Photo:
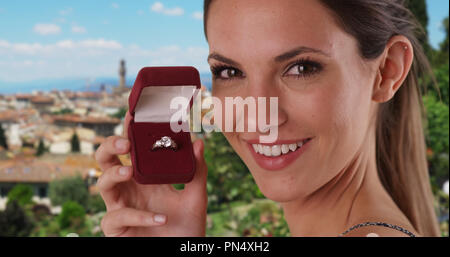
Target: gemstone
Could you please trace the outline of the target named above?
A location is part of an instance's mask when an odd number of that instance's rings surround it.
[[[172,142],[171,141],[169,137],[165,136],[161,138],[161,140],[162,144],[166,147],[170,147]]]

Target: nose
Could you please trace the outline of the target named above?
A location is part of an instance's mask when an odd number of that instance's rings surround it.
[[[285,112],[280,89],[270,78],[261,77],[261,78],[250,79],[248,84],[244,91],[245,97],[249,97],[253,98],[256,105],[255,112],[248,112],[246,117],[243,120],[245,127],[249,129],[246,131],[253,132],[248,128],[255,128],[257,133],[265,134],[275,127],[279,127],[286,123],[288,119],[287,113]]]

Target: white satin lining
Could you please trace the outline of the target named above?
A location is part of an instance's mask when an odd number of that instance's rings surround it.
[[[190,101],[196,92],[196,86],[192,85],[182,85],[178,86],[153,86],[145,87],[141,92],[140,97],[136,106],[134,118],[135,122],[170,122],[171,116],[175,113],[180,111],[181,106],[176,107],[179,109],[171,109],[170,106],[172,100],[176,97],[181,96],[186,99],[187,106],[185,111],[188,111]]]

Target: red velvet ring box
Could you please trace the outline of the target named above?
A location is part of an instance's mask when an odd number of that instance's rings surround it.
[[[186,66],[174,66],[172,67],[147,67],[140,69],[129,97],[129,110],[131,117],[128,129],[128,137],[131,143],[130,153],[133,169],[133,176],[136,182],[142,184],[174,184],[187,183],[192,180],[195,172],[195,159],[190,132],[182,130],[176,133],[170,128],[171,117],[177,110],[169,107],[174,97],[182,96],[190,100],[184,111],[188,112],[192,106],[193,101],[201,86],[199,73],[194,67]],[[164,136],[169,136],[175,141],[178,147],[176,151],[170,148],[160,148],[152,150],[153,144]],[[188,125],[189,120],[180,119],[177,124]]]

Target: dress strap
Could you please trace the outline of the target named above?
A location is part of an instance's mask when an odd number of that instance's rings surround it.
[[[341,237],[351,231],[357,228],[367,226],[382,226],[390,228],[395,229],[404,233],[405,233],[411,237],[416,237],[414,234],[407,230],[399,226],[386,223],[382,222],[364,222],[366,223],[361,223],[353,226],[344,232],[339,235],[339,237]]]

